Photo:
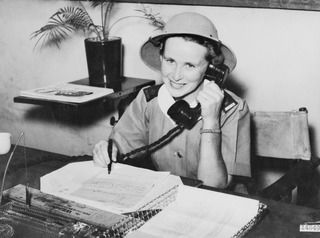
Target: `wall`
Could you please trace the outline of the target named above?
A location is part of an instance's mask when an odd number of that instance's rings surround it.
[[[320,110],[319,82],[320,74],[320,12],[264,9],[182,6],[152,5],[154,12],[160,12],[165,21],[174,14],[183,11],[196,11],[204,14],[211,18],[217,26],[221,40],[227,43],[236,53],[238,60],[238,65],[233,73],[229,84],[239,95],[244,97],[249,103],[251,110],[291,110],[303,106],[308,108],[314,153],[319,155],[319,145],[320,125],[318,121]],[[0,93],[0,131],[11,131],[16,141],[20,131],[24,131],[26,135],[26,145],[37,148],[70,155],[81,154],[90,154],[93,146],[98,140],[105,137],[110,131],[108,120],[113,113],[96,112],[101,115],[91,124],[77,123],[67,123],[58,119],[50,109],[26,104],[13,103],[13,97],[18,95],[20,90],[79,79],[87,76],[87,69],[83,41],[81,36],[72,37],[62,45],[60,50],[53,48],[47,48],[41,51],[33,51],[35,41],[30,40],[30,34],[46,23],[49,16],[58,8],[66,5],[68,1],[48,1],[42,0],[22,1],[0,0],[0,27],[1,31],[0,42],[0,80],[1,84]],[[124,66],[124,72],[126,76],[153,78],[157,79],[158,75],[143,64],[139,56],[139,48],[143,41],[153,32],[153,28],[140,19],[133,18],[120,22],[113,30],[112,34],[122,37],[125,49]],[[135,10],[140,5],[123,3],[117,6],[113,19],[123,16],[137,14]],[[90,9],[95,21],[99,19],[99,12]]]

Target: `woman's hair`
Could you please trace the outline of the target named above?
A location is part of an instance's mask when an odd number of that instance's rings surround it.
[[[183,36],[177,36],[180,37],[187,41],[194,42],[207,48],[207,53],[205,57],[205,58],[209,63],[213,63],[215,65],[219,65],[223,63],[224,61],[224,57],[220,49],[220,45],[219,42],[215,43],[204,38],[199,36],[190,35],[187,35]],[[160,48],[160,55],[164,55],[163,54],[165,46],[165,43],[168,38],[164,38],[166,39],[162,40]]]

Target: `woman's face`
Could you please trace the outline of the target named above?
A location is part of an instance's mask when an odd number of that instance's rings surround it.
[[[181,37],[171,37],[166,40],[164,49],[163,54],[160,59],[161,59],[161,69],[162,79],[168,90],[173,97],[180,97],[190,92],[196,88],[202,80],[205,72],[209,62],[205,58],[207,52],[207,48],[201,45],[194,42],[185,40]],[[193,95],[197,94],[195,92]]]

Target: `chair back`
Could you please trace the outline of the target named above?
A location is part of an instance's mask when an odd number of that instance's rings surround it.
[[[257,111],[252,113],[251,128],[252,134],[253,152],[255,156],[290,159],[297,159],[310,160],[311,154],[308,121],[308,114],[306,108],[302,108],[298,110],[282,112],[273,112]]]
[[[249,194],[254,194],[265,198],[295,203],[301,205],[311,204],[313,199],[318,195],[318,188],[316,176],[316,169],[320,163],[320,159],[311,155],[308,121],[308,112],[304,107],[297,110],[276,112],[258,111],[251,113],[252,153],[252,167],[253,177],[246,183],[246,187]]]

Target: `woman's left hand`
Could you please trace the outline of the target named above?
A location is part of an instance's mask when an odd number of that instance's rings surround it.
[[[217,84],[212,81],[205,85],[204,87],[199,93],[197,97],[197,101],[201,104],[201,114],[204,121],[208,121],[214,123],[219,122],[220,118],[220,112],[222,103],[224,96],[224,91],[220,89],[220,88]]]

